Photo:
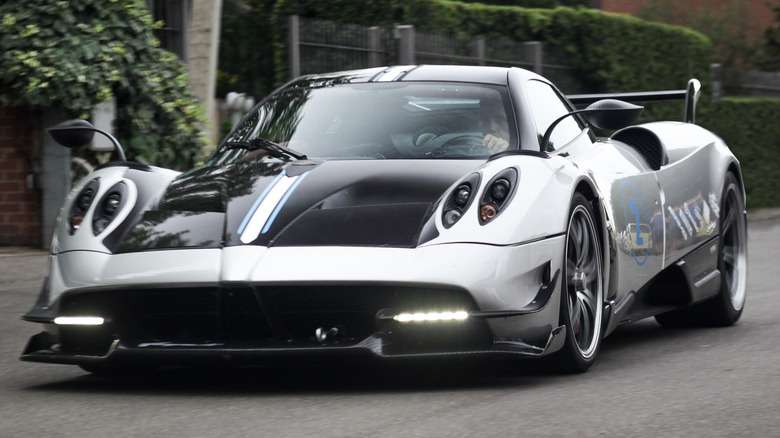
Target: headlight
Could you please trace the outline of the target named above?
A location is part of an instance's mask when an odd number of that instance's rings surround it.
[[[515,168],[509,168],[502,171],[489,181],[480,202],[479,215],[480,224],[484,225],[492,220],[500,214],[513,196],[514,195],[519,177],[518,172]]]
[[[99,178],[95,178],[88,183],[79,193],[76,197],[70,209],[68,217],[69,231],[72,236],[80,227],[85,215],[91,206],[99,189]]]
[[[446,199],[444,206],[442,221],[445,228],[450,228],[461,218],[463,214],[469,207],[473,201],[475,190],[479,187],[480,177],[479,173],[474,173],[458,184]]]
[[[120,205],[122,198],[121,194],[117,192],[112,192],[106,196],[102,206],[104,211],[109,214],[113,215],[118,209]]]
[[[96,236],[105,230],[107,226],[111,223],[125,203],[127,198],[127,185],[123,182],[119,182],[109,189],[103,196],[95,208],[92,221],[93,233]]]
[[[493,183],[491,187],[491,193],[493,197],[498,200],[502,200],[508,195],[510,187],[510,183],[505,179],[501,178]]]

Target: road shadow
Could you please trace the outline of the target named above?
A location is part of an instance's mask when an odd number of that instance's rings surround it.
[[[385,364],[370,360],[355,360],[348,362],[313,362],[267,366],[241,367],[216,366],[188,368],[178,367],[161,368],[155,371],[116,376],[105,376],[88,374],[70,379],[28,387],[27,390],[53,392],[104,393],[108,392],[154,394],[206,394],[219,395],[242,394],[307,394],[330,393],[423,392],[505,387],[530,387],[538,383],[531,376],[518,372],[518,366],[510,361],[453,359],[448,361],[416,361],[412,363]]]

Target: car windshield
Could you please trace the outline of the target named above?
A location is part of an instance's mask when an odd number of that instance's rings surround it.
[[[394,83],[347,84],[316,88],[293,87],[273,95],[250,113],[222,143],[217,154],[220,162],[265,158],[290,159],[300,156],[317,159],[416,159],[439,158],[483,158],[517,145],[514,123],[505,86],[434,82]],[[282,157],[278,150],[271,151],[267,144],[276,145],[295,152],[291,157]]]

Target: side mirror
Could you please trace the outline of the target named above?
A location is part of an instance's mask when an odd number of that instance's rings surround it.
[[[47,129],[50,136],[59,144],[65,147],[73,149],[84,146],[92,141],[95,132],[99,133],[107,137],[113,144],[120,160],[126,161],[126,157],[123,149],[117,140],[110,134],[93,126],[92,124],[85,120],[76,119],[66,121]]]
[[[616,130],[630,125],[636,121],[643,111],[643,107],[619,100],[610,99],[606,99],[595,102],[582,111],[589,123],[601,129],[610,130]]]
[[[555,120],[547,129],[544,135],[540,146],[542,151],[546,151],[550,137],[555,127],[564,119],[575,114],[583,113],[589,123],[596,127],[601,129],[614,130],[628,126],[636,121],[643,111],[643,107],[619,100],[611,99],[604,99],[593,103],[584,109],[573,111]]]

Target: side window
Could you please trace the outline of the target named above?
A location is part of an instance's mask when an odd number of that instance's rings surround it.
[[[570,111],[564,100],[549,84],[536,80],[532,80],[527,82],[527,95],[529,99],[529,105],[536,124],[540,143],[548,127],[557,119]],[[576,138],[584,128],[579,119],[575,117],[569,117],[559,123],[552,133],[547,150],[551,151],[564,146]]]

